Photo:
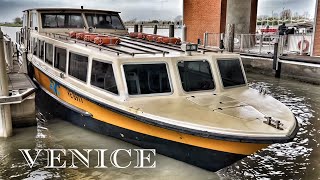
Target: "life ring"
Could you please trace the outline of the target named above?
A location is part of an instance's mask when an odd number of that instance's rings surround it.
[[[309,41],[305,40],[303,41],[304,43],[302,44],[306,44],[305,49],[304,47],[303,52],[307,51],[309,49],[309,45],[310,45]],[[299,41],[298,45],[299,49],[301,49],[302,43],[302,41]]]

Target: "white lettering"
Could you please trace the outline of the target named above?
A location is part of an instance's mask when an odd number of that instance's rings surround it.
[[[78,168],[74,163],[74,157],[75,157],[83,164],[88,168],[89,168],[89,153],[93,150],[91,149],[83,149],[83,151],[87,152],[87,157],[86,157],[82,154],[76,149],[68,149],[68,152],[69,150],[72,154],[72,162],[71,166],[68,167],[71,168]]]
[[[31,157],[29,153],[29,151],[32,149],[19,149],[19,151],[20,151],[27,162],[30,168],[32,168],[39,154],[42,150],[40,149],[35,149],[35,150],[37,153],[35,158],[33,160]]]
[[[121,166],[119,165],[117,160],[117,156],[119,152],[120,151],[124,151],[128,153],[131,158],[131,148],[130,150],[122,149],[117,149],[119,150],[115,150],[114,153],[113,151],[110,157],[110,160],[112,165],[117,168],[126,168],[130,166],[131,164],[131,160],[127,166]]]
[[[154,163],[150,166],[145,166],[144,164],[144,160],[147,160],[149,164],[150,162],[151,164],[151,152],[155,157],[156,153],[156,150],[154,149],[135,149],[135,150],[137,153],[137,166],[133,167],[136,168],[155,168],[156,166],[156,161],[154,161]],[[148,151],[150,152],[146,157],[144,156],[145,152],[149,152]]]

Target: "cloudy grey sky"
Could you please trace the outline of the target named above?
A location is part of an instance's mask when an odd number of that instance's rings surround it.
[[[136,18],[140,20],[161,19],[159,18],[169,20],[173,19],[177,16],[182,14],[182,0],[0,0],[0,22],[12,21],[14,17],[22,16],[22,10],[30,8],[41,7],[74,7],[78,8],[82,5],[86,8],[93,8],[114,10],[121,11],[123,19],[128,20]],[[266,15],[271,14],[273,10],[275,13],[279,13],[283,8],[289,8],[293,10],[293,12],[298,12],[302,14],[307,11],[312,17],[314,14],[314,8],[316,0],[259,0],[258,15]]]

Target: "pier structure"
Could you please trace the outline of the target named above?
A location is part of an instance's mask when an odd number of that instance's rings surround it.
[[[35,113],[35,95],[36,87],[28,76],[25,71],[26,61],[26,56],[20,56],[21,52],[20,53],[20,49],[26,49],[22,47],[18,47],[18,45],[16,42],[12,42],[10,38],[3,34],[0,28],[0,137],[8,137],[12,135],[12,127],[20,127],[32,125],[36,124]]]

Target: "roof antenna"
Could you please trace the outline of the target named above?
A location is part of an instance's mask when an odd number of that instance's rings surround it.
[[[83,6],[81,6],[81,9],[83,9]]]

